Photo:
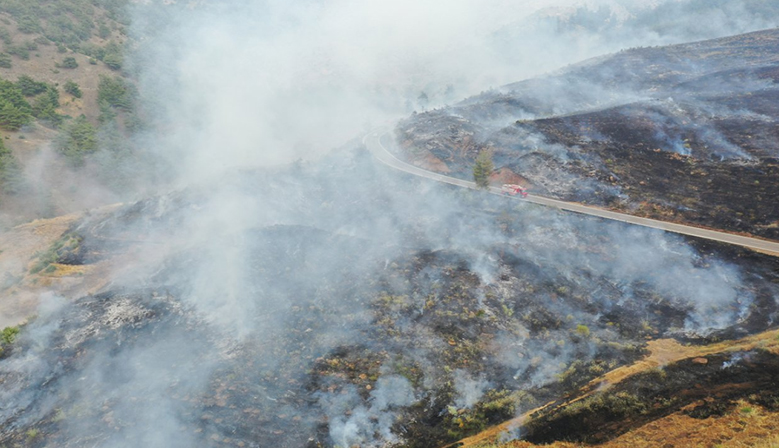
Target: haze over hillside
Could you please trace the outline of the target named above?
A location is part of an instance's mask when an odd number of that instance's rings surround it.
[[[776,29],[670,47],[633,49],[575,64],[556,74],[507,85],[501,89],[473,97],[450,107],[415,115],[401,122],[397,132],[407,156],[418,164],[462,177],[470,177],[473,163],[481,151],[491,153],[503,179],[519,179],[538,194],[603,205],[633,213],[776,238],[779,227],[776,188],[779,153],[779,114],[775,107],[779,33]]]
[[[0,19],[15,52],[9,69],[0,62],[3,140],[0,251],[0,424],[0,447],[435,447],[452,443],[551,403],[523,428],[502,426],[491,439],[606,441],[688,408],[704,419],[733,408],[739,399],[775,420],[777,363],[775,323],[779,317],[779,262],[773,257],[718,243],[563,212],[401,173],[375,160],[362,142],[365,133],[398,124],[398,152],[446,173],[471,178],[474,155],[488,148],[505,179],[524,182],[541,193],[629,209],[649,196],[679,216],[774,238],[776,190],[774,88],[776,60],[776,7],[769,2],[673,0],[651,2],[363,1],[32,1],[0,0]],[[741,181],[755,198],[741,202],[736,194],[690,194],[689,186],[711,193]],[[696,383],[721,393],[706,403]],[[721,40],[659,48],[642,47],[709,39]],[[567,424],[578,417],[607,427]],[[731,145],[711,144],[717,135],[720,131]]]

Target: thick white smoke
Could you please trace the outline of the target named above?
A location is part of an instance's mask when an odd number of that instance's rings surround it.
[[[432,248],[462,252],[484,283],[496,282],[498,261],[484,255],[491,246],[508,243],[488,216],[489,224],[457,221],[476,207],[451,192],[427,185],[401,198],[403,178],[379,179],[384,201],[376,202],[377,192],[353,189],[354,173],[340,177],[350,156],[327,162],[307,174],[334,185],[302,184],[307,177],[283,176],[242,183],[240,167],[272,169],[289,161],[317,158],[375,125],[420,109],[432,107],[625,46],[658,42],[641,35],[615,44],[584,32],[581,46],[573,46],[543,26],[517,40],[505,39],[506,31],[541,14],[561,14],[576,2],[485,0],[400,0],[391,2],[342,0],[200,2],[192,7],[136,5],[133,18],[139,48],[131,65],[140,77],[140,91],[154,124],[145,142],[169,162],[168,180],[198,198],[191,204],[158,202],[162,211],[148,220],[179,214],[174,222],[160,225],[166,245],[138,250],[136,276],[114,284],[137,288],[160,270],[149,261],[191,256],[175,274],[181,306],[198,318],[181,325],[218,335],[219,345],[211,339],[189,340],[190,333],[156,329],[151,342],[132,348],[134,333],[120,334],[111,350],[95,349],[77,372],[82,380],[59,390],[71,401],[73,415],[82,407],[99,409],[94,420],[102,419],[104,407],[129,424],[111,440],[96,440],[97,445],[197,446],[197,434],[179,435],[191,422],[181,417],[182,400],[168,397],[170,389],[183,389],[197,399],[207,392],[216,364],[238,352],[242,343],[267,356],[262,362],[273,367],[283,364],[269,346],[277,335],[293,331],[308,334],[324,350],[355,342],[361,334],[346,323],[318,328],[286,328],[295,306],[315,304],[329,311],[325,278],[366,278],[367,255],[385,254],[374,248],[407,245],[412,230]],[[525,259],[577,280],[577,270],[632,282],[645,281],[692,309],[688,329],[705,333],[733,322],[740,278],[736,269],[724,266],[703,269],[693,265],[693,252],[673,253],[679,241],[670,237],[672,249],[654,241],[656,233],[627,236],[615,262],[584,255],[577,259],[577,224],[564,220],[534,224],[533,211],[518,210],[529,222],[521,245]],[[408,379],[390,374],[378,378],[371,393],[348,386],[337,394],[318,394],[316,402],[328,415],[330,440],[336,445],[387,446],[400,440],[392,430],[400,410],[420,400]],[[293,232],[280,237],[300,259],[301,271],[321,274],[314,280],[295,278],[293,267],[272,278],[258,273],[278,260],[258,262],[244,237],[251,231],[276,226],[304,226],[361,239],[358,250],[334,252],[327,242],[309,243]],[[490,386],[489,378],[457,370],[454,380],[458,407],[471,408]],[[565,349],[550,364],[536,368],[529,385],[546,385],[573,354]],[[46,375],[53,368],[39,365],[34,353],[6,369]],[[604,2],[590,4],[615,6],[614,26],[644,7],[637,3]],[[74,443],[91,428],[69,427]],[[442,342],[431,336],[427,347],[432,351]],[[91,397],[90,390],[109,391],[104,398]],[[361,326],[371,320],[353,309]],[[551,352],[555,349],[542,344],[531,348]],[[275,403],[278,399],[267,391],[260,394]],[[83,326],[92,325],[92,316],[84,315]],[[517,372],[528,362],[516,358]],[[12,389],[16,403],[28,404]],[[427,222],[417,222],[415,216],[425,214]]]

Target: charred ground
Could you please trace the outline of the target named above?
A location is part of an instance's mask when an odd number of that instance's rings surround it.
[[[53,301],[31,322],[0,364],[2,391],[0,443],[24,446],[137,446],[138,442],[176,446],[401,446],[428,447],[455,441],[572,391],[605,372],[641,358],[647,340],[671,336],[694,344],[759,332],[771,326],[778,314],[779,272],[774,259],[731,248],[693,242],[654,231],[561,214],[479,193],[468,193],[387,171],[361,150],[338,152],[316,164],[298,164],[285,170],[236,172],[218,182],[82,217],[45,256],[57,264],[96,264],[131,257],[145,262],[115,278],[104,292],[68,303]],[[275,212],[253,215],[244,224],[222,222],[213,208],[244,194],[240,208]]]
[[[608,206],[637,214],[775,238],[779,216],[776,177],[779,166],[779,111],[776,107],[779,30],[768,31],[670,47],[634,49],[572,66],[555,75],[509,85],[497,91],[485,93],[448,108],[417,114],[399,125],[397,135],[402,147],[418,165],[468,178],[475,157],[482,150],[492,151],[496,167],[510,170],[539,194]]]

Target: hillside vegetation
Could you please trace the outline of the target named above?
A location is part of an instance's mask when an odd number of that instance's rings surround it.
[[[138,158],[131,135],[143,128],[143,121],[137,107],[137,94],[132,78],[124,69],[124,59],[131,43],[127,35],[129,1],[124,0],[1,0],[0,5],[0,133],[4,141],[0,154],[0,229],[38,217],[51,216],[115,200],[130,192]],[[102,193],[92,194],[97,187]]]

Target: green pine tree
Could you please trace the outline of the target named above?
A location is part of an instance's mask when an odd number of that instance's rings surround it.
[[[84,163],[84,156],[95,152],[98,148],[97,132],[95,127],[88,121],[83,114],[64,127],[64,131],[61,135],[56,145],[59,151],[65,155],[73,165],[78,166]]]
[[[475,182],[479,188],[486,189],[489,187],[489,177],[494,169],[491,152],[487,151],[481,151],[476,158],[473,170],[473,176]]]

